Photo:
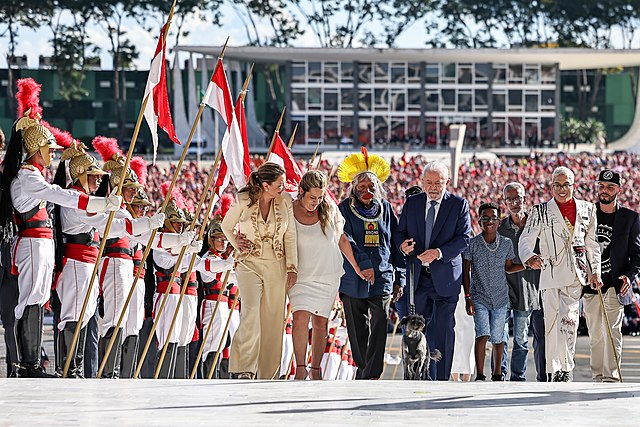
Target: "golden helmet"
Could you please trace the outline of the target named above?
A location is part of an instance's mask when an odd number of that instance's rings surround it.
[[[64,150],[61,157],[61,161],[69,160],[69,172],[72,180],[75,184],[79,182],[86,192],[90,192],[87,180],[87,175],[97,175],[101,176],[107,174],[100,167],[96,158],[84,152],[87,148],[82,142],[75,140],[69,147]]]
[[[222,215],[216,214],[212,219],[209,225],[207,234],[208,242],[210,248],[214,248],[214,238],[218,237],[222,237],[226,238],[225,234],[223,233],[221,225],[223,220]]]
[[[31,108],[25,111],[24,116],[16,121],[15,126],[16,131],[21,131],[23,147],[26,153],[25,158],[30,158],[39,151],[41,152],[45,166],[49,167],[51,160],[49,153],[49,149],[59,149],[64,148],[57,144],[54,136],[52,132],[40,122],[40,116],[38,113],[35,118],[30,118]]]
[[[120,155],[114,155],[112,159],[108,160],[104,165],[104,170],[111,171],[110,178],[110,183],[113,189],[114,188],[119,185],[121,177],[123,176],[124,166],[126,159]],[[139,182],[137,174],[130,168],[128,168],[124,176],[123,188],[130,187],[134,187],[140,189],[144,187]]]
[[[186,217],[184,211],[177,206],[176,202],[172,199],[167,205],[165,211],[165,230],[172,232],[177,232],[171,223],[185,223],[185,224],[189,222]]]
[[[132,206],[144,206],[146,207],[154,205],[150,201],[145,191],[139,188],[133,198],[131,202],[126,204],[127,209],[131,214],[135,218],[137,218],[137,214],[132,208]]]

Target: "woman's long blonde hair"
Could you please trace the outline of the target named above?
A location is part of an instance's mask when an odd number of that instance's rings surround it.
[[[328,182],[326,177],[322,172],[315,170],[310,170],[303,175],[299,184],[300,198],[301,198],[305,195],[303,194],[315,188],[327,190],[327,184]],[[326,199],[326,193],[325,196],[317,208],[322,231],[326,235],[325,229],[330,220],[329,216],[330,210],[330,206]]]
[[[262,183],[272,184],[274,182],[281,176],[285,174],[285,171],[282,167],[275,163],[268,162],[263,164],[255,171],[251,173],[247,185],[239,192],[248,192],[250,200],[249,207],[253,206],[258,200],[262,192]]]

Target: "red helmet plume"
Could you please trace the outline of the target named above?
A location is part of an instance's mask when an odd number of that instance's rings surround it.
[[[138,180],[141,185],[146,186],[147,174],[148,176],[147,169],[147,164],[144,158],[136,156],[131,158],[130,163],[130,167],[135,173],[138,177]]]
[[[119,147],[117,139],[101,136],[97,136],[93,139],[92,144],[96,151],[105,162],[113,159],[114,155],[123,156],[123,153]]]
[[[175,201],[178,208],[183,209],[187,208],[187,202],[186,200],[178,188],[174,186],[171,196]],[[172,181],[166,181],[161,184],[161,192],[164,198],[166,198],[171,182]]]
[[[224,193],[220,198],[220,206],[215,212],[216,215],[220,215],[224,218],[225,217],[227,212],[233,203],[234,202],[234,198],[231,194],[227,193]]]
[[[42,108],[40,105],[40,101],[39,97],[42,85],[38,83],[32,78],[25,78],[23,79],[18,79],[16,83],[18,89],[16,94],[17,104],[17,117],[21,118],[27,110],[31,109],[29,116],[34,119],[38,113],[42,117]]]

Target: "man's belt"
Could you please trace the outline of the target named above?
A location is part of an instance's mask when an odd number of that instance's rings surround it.
[[[94,247],[99,247],[101,242],[94,240],[94,236],[92,231],[92,233],[84,233],[75,235],[67,234],[63,235],[67,243],[73,244],[77,244]]]
[[[106,247],[104,251],[105,256],[114,255],[118,254],[121,255],[125,255],[128,257],[132,258],[134,254],[134,253],[133,249],[129,248],[117,247]]]
[[[48,228],[52,229],[53,228],[53,224],[50,218],[46,220],[32,221],[23,222],[19,224],[17,224],[18,228],[19,231],[23,231],[28,229],[43,228]]]

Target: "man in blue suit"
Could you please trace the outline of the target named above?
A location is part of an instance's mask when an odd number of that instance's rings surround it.
[[[402,242],[399,247],[400,251],[406,255],[412,255],[415,281],[415,303],[416,313],[424,316],[427,322],[428,338],[430,350],[439,349],[442,354],[442,361],[430,365],[430,378],[442,381],[449,381],[453,356],[454,344],[455,309],[461,289],[462,271],[462,253],[467,246],[472,232],[467,201],[446,191],[450,181],[448,167],[440,162],[431,162],[425,168],[423,178],[424,192],[410,197],[406,200],[394,237],[395,242]],[[404,291],[402,297],[395,303],[400,315],[406,315],[408,311],[408,292]],[[397,289],[395,295],[402,293]]]

